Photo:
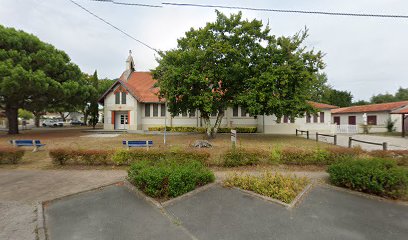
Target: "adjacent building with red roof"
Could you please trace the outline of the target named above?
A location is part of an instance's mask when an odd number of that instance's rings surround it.
[[[172,117],[167,111],[164,99],[160,99],[158,95],[159,89],[155,87],[156,80],[152,78],[151,72],[136,72],[134,62],[130,51],[129,56],[126,61],[126,69],[119,78],[101,97],[99,101],[104,107],[104,130],[132,130],[136,131],[149,130],[150,127],[172,126],[181,126],[202,127],[203,124],[201,120],[199,111],[185,113]],[[310,130],[318,130],[321,132],[334,132],[334,126],[331,122],[331,110],[337,108],[336,106],[320,103],[310,101],[309,104],[318,109],[318,113],[314,115],[310,115],[290,121],[286,116],[279,120],[274,116],[251,116],[244,108],[237,106],[225,110],[225,116],[222,121],[221,127],[257,127],[258,132],[284,134],[295,134],[295,129]],[[211,119],[215,122],[215,116]]]
[[[375,104],[339,108],[331,110],[333,121],[336,125],[341,125],[360,126],[357,131],[362,132],[362,127],[364,124],[369,125],[369,132],[386,132],[387,130],[386,124],[390,120],[394,123],[396,131],[402,131],[402,117],[395,113],[402,113],[408,109],[408,101],[400,101],[396,102]],[[404,125],[408,127],[408,122]],[[408,121],[406,118],[405,121]]]

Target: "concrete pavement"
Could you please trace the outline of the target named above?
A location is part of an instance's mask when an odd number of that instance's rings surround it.
[[[68,239],[198,239],[203,240],[226,239],[242,240],[251,239],[382,239],[405,239],[408,234],[408,206],[396,204],[388,201],[382,201],[320,185],[311,190],[294,209],[288,210],[280,205],[262,200],[237,190],[224,188],[217,184],[209,188],[189,197],[173,202],[162,209],[147,203],[137,195],[122,186],[110,186],[103,189],[80,194],[52,202],[45,208],[46,218],[46,226],[51,240]]]
[[[36,216],[35,212],[37,203],[40,202],[99,187],[114,183],[123,180],[126,175],[126,171],[119,171],[79,170],[10,170],[0,169],[0,239],[11,240],[30,240],[35,239],[36,220]]]

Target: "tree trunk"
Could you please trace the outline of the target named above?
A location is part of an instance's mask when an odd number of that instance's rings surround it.
[[[34,116],[34,119],[35,127],[40,127],[40,119],[43,114],[42,112],[33,112]]]
[[[217,118],[211,133],[212,138],[215,138],[216,133],[217,134],[219,126],[220,126],[222,119],[224,115],[224,113],[219,111],[218,115],[217,113]]]
[[[206,126],[206,132],[207,138],[211,138],[212,136],[212,130],[211,123],[209,117],[203,117],[205,128]]]
[[[84,111],[84,124],[87,125],[88,125],[88,112],[86,111]]]
[[[18,107],[10,106],[6,106],[6,114],[8,122],[9,130],[8,129],[8,134],[17,134],[19,133],[18,124]]]
[[[69,112],[66,116],[64,113],[65,112],[59,112],[59,113],[61,117],[63,122],[66,122],[66,118],[71,114]]]

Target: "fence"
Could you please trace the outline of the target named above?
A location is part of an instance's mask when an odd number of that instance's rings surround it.
[[[307,139],[309,139],[309,131],[301,130],[296,129],[296,136],[298,136],[298,132],[302,133],[300,134],[303,135],[303,133],[306,133]]]
[[[336,125],[336,133],[354,133],[352,134],[358,133],[358,126],[356,125]]]
[[[319,136],[332,137],[333,137],[333,144],[336,145],[337,145],[337,135],[321,134],[317,132],[316,133],[316,140],[318,143]]]
[[[352,147],[352,143],[353,141],[363,143],[374,145],[382,146],[384,151],[386,151],[388,146],[387,147],[387,142],[379,143],[365,141],[354,139],[351,137],[349,137],[348,147],[350,148]]]

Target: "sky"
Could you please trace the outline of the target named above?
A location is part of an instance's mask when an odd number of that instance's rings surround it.
[[[278,36],[290,36],[301,30],[306,26],[309,30],[309,36],[305,43],[306,46],[325,53],[324,60],[327,66],[324,70],[328,76],[329,82],[335,89],[351,91],[355,100],[368,100],[372,95],[386,92],[393,93],[400,87],[408,88],[408,19],[393,19],[332,16],[278,13],[243,10],[243,17],[249,19],[257,19],[270,24],[272,34]],[[92,73],[96,69],[100,78],[118,78],[125,69],[125,63],[129,50],[133,51],[133,56],[137,70],[144,71],[154,69],[157,65],[155,52],[112,28],[67,0],[0,0],[0,24],[29,32],[39,37],[42,41],[47,42],[64,51],[71,57],[72,61],[80,67],[83,72]],[[165,6],[161,8],[133,7],[86,0],[74,0],[86,8],[138,39],[159,50],[168,50],[177,46],[177,39],[182,37],[191,27],[196,28],[204,26],[208,22],[213,22],[216,18],[215,9]],[[321,0],[289,0],[283,1],[273,0],[265,1],[231,0],[166,0],[167,2],[209,4],[263,8],[321,11],[408,15],[408,0],[339,0],[335,1]],[[162,1],[124,0],[115,0],[119,2],[140,3],[160,5]],[[235,13],[239,10],[219,9],[226,14]]]

